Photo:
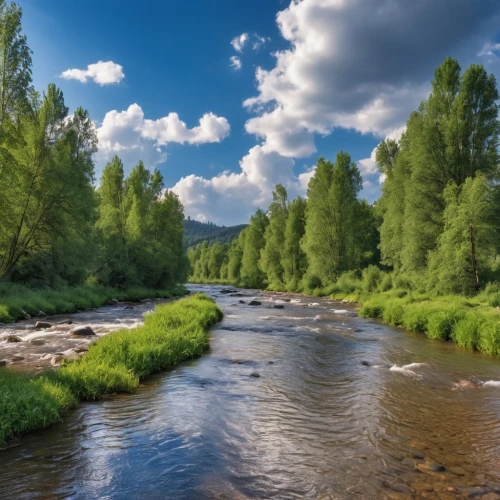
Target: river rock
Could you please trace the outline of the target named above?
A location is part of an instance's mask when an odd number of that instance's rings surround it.
[[[240,305],[241,304],[245,304],[245,301],[241,300],[239,300]]]
[[[9,335],[6,339],[7,342],[10,343],[15,343],[22,342],[22,339],[20,337],[13,335]]]
[[[41,339],[33,339],[29,341],[29,344],[36,346],[41,346],[45,344],[45,341]]]
[[[254,300],[250,301],[248,305],[251,306],[260,306],[261,304],[261,302],[259,301]]]
[[[364,360],[362,360],[361,363],[362,366],[366,366],[367,367],[371,366],[369,362]]]
[[[73,336],[92,336],[96,335],[95,333],[90,326],[81,326],[74,328],[68,333]]]
[[[22,357],[24,356],[14,355],[11,359],[12,362],[17,362],[22,361],[26,358]]]
[[[457,384],[458,387],[464,389],[473,389],[478,387],[472,382],[473,381],[468,380],[460,380]]]
[[[0,360],[0,368],[4,368],[6,367],[8,362],[6,361],[8,360],[3,359],[5,360]]]
[[[126,310],[130,310],[134,309],[134,307],[129,305],[124,308]]]
[[[38,329],[42,329],[51,328],[52,326],[52,324],[47,322],[41,321],[37,321],[35,325],[35,328]]]
[[[273,307],[276,309],[284,309],[284,305],[282,304],[275,304]]]
[[[57,323],[59,325],[69,325],[73,324],[73,320],[69,319],[64,319],[66,320],[63,320]]]
[[[228,289],[223,289],[219,291],[221,292],[219,293],[224,294],[228,294],[237,293],[237,291],[236,290]]]
[[[256,378],[260,378],[260,374],[257,372],[253,372],[249,375],[252,377]]]

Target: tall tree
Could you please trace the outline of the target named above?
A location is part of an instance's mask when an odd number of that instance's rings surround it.
[[[266,229],[265,236],[265,245],[261,252],[260,266],[267,275],[268,281],[270,286],[275,288],[283,285],[283,276],[284,270],[281,262],[282,258],[282,253],[285,240],[285,228],[288,215],[288,198],[286,189],[279,183],[273,193],[273,201],[268,210],[269,223]]]
[[[267,215],[259,208],[255,214],[251,217],[249,227],[245,230],[245,234],[240,275],[241,283],[245,286],[253,288],[259,288],[263,287],[266,276],[259,264],[260,261],[261,251],[265,244],[265,232],[269,222]]]
[[[284,272],[284,280],[289,290],[296,290],[300,281],[307,270],[307,258],[305,253],[302,248],[301,242],[305,233],[306,213],[306,200],[300,197],[298,197],[289,204],[289,214],[286,223],[284,235],[284,240],[282,256],[282,265]]]
[[[319,158],[315,173],[309,184],[304,248],[308,258],[310,274],[319,278],[324,283],[333,282],[341,273],[354,265],[355,255],[355,217],[357,205],[357,195],[361,188],[361,178],[358,168],[347,153],[341,151],[337,154],[335,164]]]

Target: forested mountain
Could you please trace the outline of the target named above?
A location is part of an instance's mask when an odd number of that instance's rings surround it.
[[[370,283],[369,288],[381,286],[387,290],[395,283],[405,283],[408,290],[425,293],[474,295],[488,284],[497,289],[500,276],[500,173],[498,101],[499,96],[494,76],[488,74],[483,66],[473,64],[462,73],[457,61],[448,57],[436,70],[430,94],[410,116],[401,140],[382,140],[376,151],[377,166],[385,179],[381,197],[373,206],[357,198],[363,181],[356,164],[346,152],[340,151],[333,162],[320,158],[309,184],[306,199],[298,198],[289,202],[284,186],[277,185],[272,203],[267,211],[258,210],[252,217],[249,224],[230,245],[210,245],[206,242],[189,250],[193,280],[222,280],[245,286],[315,293],[319,289],[334,290],[349,282]]]
[[[246,224],[228,227],[224,226],[219,226],[210,222],[205,223],[194,220],[189,217],[184,220],[184,239],[186,248],[192,247],[201,242],[206,241],[210,244],[217,242],[222,243],[229,243],[238,236],[241,231],[247,226]]]

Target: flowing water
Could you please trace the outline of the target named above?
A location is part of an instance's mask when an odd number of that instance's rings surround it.
[[[82,404],[59,425],[23,437],[17,446],[0,453],[0,498],[25,499],[98,499],[313,498],[500,498],[500,483],[500,361],[358,317],[353,307],[330,300],[238,290],[244,297],[221,293],[222,286],[191,286],[216,298],[226,317],[211,332],[211,351],[201,358],[149,379],[134,395],[119,396],[97,403]],[[252,298],[263,302],[259,307],[247,305]]]

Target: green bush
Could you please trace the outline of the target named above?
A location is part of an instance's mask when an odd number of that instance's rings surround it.
[[[430,312],[427,325],[427,334],[430,338],[446,340],[450,339],[457,323],[461,320],[465,318],[465,311],[461,309],[452,309],[450,310],[443,310]]]
[[[480,349],[481,331],[485,320],[483,316],[473,313],[463,318],[457,322],[453,329],[452,338],[459,345],[471,349]]]
[[[479,347],[478,345],[479,350],[496,356],[500,356],[500,319],[497,317],[488,317],[481,325],[480,330]]]
[[[384,307],[382,304],[374,302],[367,302],[360,308],[359,313],[359,317],[372,318],[382,318],[384,311]]]
[[[421,306],[414,305],[416,306],[407,306],[404,311],[402,324],[406,329],[417,332],[421,332],[425,333],[427,331],[428,321],[428,310],[427,310]]]
[[[394,302],[389,302],[385,307],[383,311],[382,318],[384,322],[395,326],[399,326],[403,324],[404,309],[402,305],[398,303]]]
[[[364,291],[370,292],[375,291],[378,287],[379,283],[381,279],[381,272],[379,268],[374,265],[370,265],[362,271],[362,287]]]
[[[383,273],[383,274],[382,278],[380,282],[379,289],[382,292],[386,292],[392,289],[393,285],[392,276],[390,273]]]

